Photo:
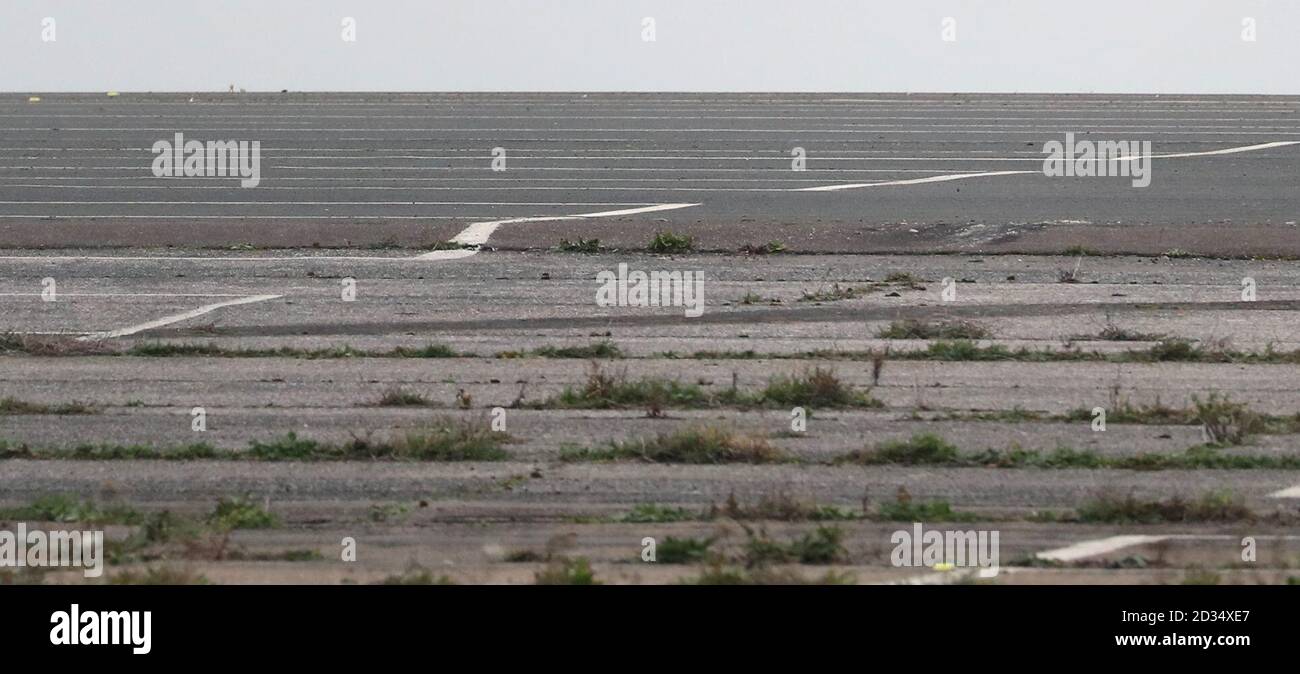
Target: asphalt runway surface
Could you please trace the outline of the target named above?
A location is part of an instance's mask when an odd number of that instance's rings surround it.
[[[830,525],[844,531],[844,551],[833,564],[790,564],[807,581],[833,567],[865,583],[967,583],[967,572],[892,566],[890,534],[912,524],[1002,531],[1003,583],[1286,582],[1300,564],[1300,424],[1295,424],[1300,279],[1290,258],[1299,255],[1300,98],[1107,96],[560,94],[147,94],[0,96],[0,509],[58,493],[201,519],[220,498],[245,495],[280,518],[279,528],[234,531],[229,550],[162,542],[122,557],[109,575],[161,565],[218,582],[378,582],[422,568],[464,583],[528,583],[558,558],[586,557],[607,583],[672,583],[702,574],[701,564],[643,564],[642,537],[714,539],[722,565],[742,569],[756,530],[785,542]],[[879,405],[813,409],[806,432],[791,430],[789,404],[563,406],[556,401],[606,375],[622,381],[675,382],[709,396],[752,395],[820,369]],[[397,441],[440,420],[479,423],[505,407],[510,437],[499,460],[262,460],[248,454],[257,443]],[[638,443],[703,427],[764,439],[790,460],[749,464],[569,460],[572,450]],[[261,141],[261,185],[244,190],[235,178],[154,178],[150,146],[179,132],[188,139]],[[1040,173],[1044,141],[1079,138],[1152,141],[1152,185],[1134,189],[1127,178],[1048,178]],[[704,315],[691,319],[678,307],[599,306],[596,274],[618,267],[704,273]],[[1080,451],[1098,464],[1008,465],[997,461],[846,463],[843,457],[931,433],[964,453]],[[1218,393],[1271,421],[1240,443],[1207,449],[1195,405]],[[1101,501],[1127,498],[1143,504],[1218,503],[1222,512],[1136,521],[1085,515]],[[754,520],[715,514],[729,502],[756,508],[767,498],[838,509],[835,523],[788,512]],[[909,324],[961,327],[971,344],[945,352],[934,335],[890,334]],[[132,448],[172,449],[199,442],[220,454],[188,461],[130,457]],[[695,252],[647,254],[649,238],[664,229],[695,236]],[[948,504],[956,514],[889,519],[887,506],[911,502]],[[337,561],[340,538],[356,537],[365,551],[356,565]],[[596,254],[554,250],[581,237],[602,240]],[[739,247],[784,242],[783,254],[740,254]],[[1243,564],[1240,541],[1258,539],[1260,559]],[[1089,423],[1096,406],[1114,415],[1103,433]],[[807,150],[807,171],[790,171],[792,147]],[[506,171],[492,171],[492,147],[506,147]],[[1233,465],[1177,463],[1209,454]],[[51,573],[38,580],[78,583],[79,575]],[[206,428],[191,426],[194,407],[205,409]],[[109,525],[124,546],[134,527]],[[392,351],[440,346],[421,358]]]
[[[111,99],[101,94],[43,94],[37,104],[13,93],[0,99],[0,243],[8,247],[86,246],[273,247],[374,247],[426,245],[451,238],[476,221],[630,212],[587,219],[513,223],[497,229],[489,244],[509,249],[552,247],[562,238],[589,237],[625,247],[644,245],[644,229],[669,227],[698,236],[702,247],[723,250],[777,239],[806,252],[876,252],[929,250],[1050,251],[1090,242],[1104,252],[1157,252],[1221,247],[1230,228],[1235,254],[1300,254],[1294,235],[1300,207],[1300,118],[1295,97],[1252,97],[828,94],[126,94]],[[181,132],[189,140],[260,140],[262,148],[261,184],[244,190],[235,178],[156,178],[151,172],[152,144]],[[1151,186],[1134,189],[1129,178],[1049,178],[1042,175],[1043,145],[1070,132],[1080,139],[1152,142]],[[791,170],[794,147],[806,151],[806,171]],[[504,171],[492,169],[493,148],[505,149]],[[636,213],[671,203],[680,208]]]

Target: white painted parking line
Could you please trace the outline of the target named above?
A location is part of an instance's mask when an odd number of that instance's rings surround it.
[[[794,191],[812,191],[817,192],[876,187],[919,184],[957,180],[972,178],[1041,173],[1041,171],[999,171],[937,176],[924,178],[868,183],[831,185],[806,188],[794,188]],[[1156,155],[1151,155],[1150,159],[1159,158],[1181,158],[1232,154],[1255,151],[1300,144],[1300,141],[1275,141],[1266,143],[1207,151]],[[1116,161],[1132,161],[1141,158],[1137,154],[1116,158]],[[986,161],[1022,161],[1025,159],[986,159]]]
[[[1108,553],[1136,545],[1159,542],[1170,537],[1162,535],[1119,535],[1101,539],[1085,541],[1065,547],[1037,553],[1036,557],[1041,559],[1068,562]]]
[[[853,126],[863,126],[862,122],[891,121],[917,122],[940,120],[943,124],[909,124],[904,126],[940,127],[959,127],[968,126],[951,122],[996,122],[991,124],[969,126],[1007,126],[1022,122],[1073,122],[1082,127],[1095,128],[1102,122],[1128,122],[1117,126],[1153,126],[1161,128],[1251,128],[1263,124],[1270,126],[1289,126],[1297,122],[1295,117],[1140,117],[1137,121],[1210,122],[1248,122],[1245,127],[1238,125],[1158,125],[1132,124],[1134,117],[1078,116],[1045,116],[1033,117],[934,115],[851,115],[799,115],[800,120],[823,122],[854,122]],[[208,120],[239,121],[259,119],[275,121],[305,119],[359,119],[367,121],[393,119],[427,120],[431,119],[464,120],[466,115],[394,115],[386,114],[364,115],[291,115],[259,114],[221,114],[205,116]],[[784,121],[790,119],[788,115],[718,114],[609,115],[605,114],[584,114],[583,119],[640,120],[759,120]],[[0,114],[0,119],[138,119],[139,115],[73,114],[30,114]],[[573,115],[487,115],[475,114],[473,119],[514,120],[571,120]],[[176,118],[190,121],[192,112],[183,111],[171,114],[157,115],[157,119]],[[717,112],[702,108],[701,112]]]
[[[1042,173],[1040,171],[1016,170],[1014,171],[1003,171],[957,174],[944,175],[921,178],[871,183],[860,183],[831,185],[803,188],[795,188],[790,191],[822,192],[873,187],[879,187],[922,184],[967,179],[971,178],[1023,174],[1031,174]]]
[[[867,127],[846,129],[833,127],[794,129],[752,129],[728,127],[598,128],[512,128],[440,127],[368,128],[360,127],[263,127],[235,126],[189,127],[189,132],[283,133],[297,133],[334,134],[350,132],[385,133],[420,133],[491,132],[499,134],[516,133],[543,134],[556,132],[577,133],[599,133],[622,132],[661,134],[702,133],[714,134],[727,133],[744,133],[812,136],[816,134],[850,135],[867,134],[919,135],[936,133],[933,129],[923,128],[889,129]],[[1146,135],[1246,136],[1255,135],[1300,135],[1300,131],[1244,131],[1240,130],[1214,131],[1189,129],[1185,126],[1173,127],[1181,130],[1154,130],[1130,125],[1111,129],[1111,133],[1140,133]],[[974,125],[962,125],[942,133],[957,135],[1022,135],[1058,132],[1059,126],[1030,126],[1018,125],[1008,128],[984,129],[973,130]],[[85,132],[146,133],[173,133],[174,127],[69,127],[60,129],[61,133]],[[48,127],[3,127],[0,131],[49,133]],[[640,141],[648,138],[622,138],[621,141]],[[538,140],[557,140],[539,136]]]
[[[239,215],[202,215],[182,214],[160,215],[153,214],[143,215],[120,214],[68,215],[32,214],[28,215],[8,214],[0,214],[0,219],[35,219],[52,221],[63,220],[91,220],[102,219],[106,220],[123,219],[202,220],[349,220],[361,221],[382,220],[460,220],[487,217],[486,215],[467,215],[445,216],[422,215],[417,216],[377,215],[297,215],[293,216],[245,214]]]
[[[143,201],[0,201],[0,204],[33,205],[79,205],[90,204],[137,205],[142,204],[165,205],[294,205],[393,205],[405,206],[416,205],[466,205],[491,206],[653,206],[653,203],[623,202],[511,202],[419,201]]]
[[[1276,141],[1261,144],[1208,151],[1157,155],[1153,155],[1154,158],[1176,158],[1232,154],[1300,144],[1300,141]]]
[[[477,247],[484,245],[495,230],[502,225],[511,223],[591,219],[632,215],[694,207],[700,203],[670,203],[636,208],[557,216],[544,216],[506,219],[473,223],[452,238],[450,242],[475,247],[447,250],[440,250],[410,257],[360,256],[327,256],[311,255],[289,256],[114,256],[47,256],[37,255],[15,256],[0,256],[0,261],[47,261],[51,262],[74,261],[191,261],[195,262],[334,261],[345,260],[359,262],[373,261],[384,262],[451,260],[472,256],[478,252]],[[279,296],[259,296],[267,299]]]
[[[191,310],[171,315],[151,321],[114,330],[92,333],[78,338],[79,341],[87,341],[117,338],[191,319],[225,307],[261,302],[279,298],[284,295],[254,295],[207,305]]]
[[[59,292],[57,297],[138,297],[161,298],[189,298],[202,297],[206,298],[221,297],[246,297],[246,294],[220,293],[83,293]],[[42,297],[44,293],[0,293],[0,297]]]
[[[1300,485],[1297,485],[1268,494],[1268,497],[1273,498],[1300,498]]]
[[[557,221],[621,216],[680,209],[699,205],[700,204],[663,204],[647,207],[562,216],[545,216],[518,218],[476,223],[471,225],[451,239],[452,242],[468,246],[481,246],[487,243],[490,236],[500,225],[527,222]],[[417,257],[417,259],[435,260],[444,259],[455,259],[475,254],[476,248],[447,251],[434,251]]]

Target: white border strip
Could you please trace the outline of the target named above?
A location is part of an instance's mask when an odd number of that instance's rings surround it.
[[[829,185],[820,187],[798,188],[791,191],[806,191],[819,192],[874,187],[921,184],[925,183],[942,182],[972,178],[1024,174],[1038,174],[1042,171],[1015,170],[936,176],[925,178],[868,183]],[[1151,155],[1150,159],[1159,158],[1181,158],[1231,154],[1261,150],[1300,144],[1300,141],[1276,141],[1267,143],[1197,152]],[[1115,161],[1130,161],[1141,159],[1137,154],[1118,158]]]
[[[1101,539],[1085,541],[1065,547],[1037,553],[1036,557],[1041,559],[1068,562],[1116,551],[1130,546],[1157,542],[1169,538],[1169,536],[1127,535],[1119,535]]]
[[[261,302],[279,298],[284,295],[254,295],[207,305],[181,313],[171,315],[152,321],[109,331],[91,333],[78,338],[78,341],[90,341],[117,338],[191,319],[225,307]]]

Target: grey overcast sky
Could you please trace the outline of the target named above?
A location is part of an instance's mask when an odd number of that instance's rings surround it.
[[[0,0],[0,91],[213,91],[233,85],[252,91],[850,91],[1204,93],[1300,94],[1300,0],[223,0]],[[355,18],[356,41],[343,40],[343,17]],[[654,41],[643,40],[643,19],[654,18]],[[54,19],[54,41],[45,41],[43,21]],[[947,17],[956,40],[943,40]]]

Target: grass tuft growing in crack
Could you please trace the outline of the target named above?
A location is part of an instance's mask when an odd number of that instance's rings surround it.
[[[96,414],[100,411],[91,405],[78,402],[65,403],[54,405],[24,401],[11,397],[0,398],[0,415],[80,415]]]
[[[863,407],[883,407],[883,403],[873,398],[868,394],[854,390],[839,379],[832,370],[818,367],[807,371],[800,375],[779,375],[771,379],[760,395],[762,401],[781,405],[806,406],[818,408]]]
[[[915,434],[909,440],[896,440],[885,442],[875,449],[857,450],[841,458],[841,462],[854,463],[862,465],[885,464],[919,465],[926,464],[947,464],[958,463],[958,449],[936,435],[927,433]]]
[[[659,254],[674,254],[691,252],[695,247],[694,237],[676,234],[670,231],[661,231],[656,233],[647,247],[648,252]]]
[[[744,556],[747,567],[756,567],[771,564],[796,563],[814,565],[825,565],[846,562],[848,554],[842,543],[844,532],[837,527],[819,526],[814,531],[808,532],[791,541],[784,543],[773,540],[764,533],[750,536],[745,546]]]
[[[96,524],[119,524],[132,525],[140,523],[144,518],[140,513],[128,506],[119,504],[98,506],[91,500],[82,500],[70,494],[52,494],[39,497],[29,505],[12,508],[0,509],[0,520],[31,521]]]
[[[668,564],[690,564],[704,561],[709,556],[709,549],[716,539],[712,538],[703,539],[691,538],[680,538],[668,536],[656,546],[656,562]]]
[[[377,401],[370,405],[380,407],[425,407],[436,406],[433,402],[421,395],[398,387],[394,387],[386,390]]]
[[[572,559],[565,557],[553,558],[546,568],[535,573],[535,585],[600,585],[587,559],[582,557]]]
[[[598,238],[588,239],[579,237],[576,241],[570,241],[566,239],[561,240],[556,249],[561,252],[580,253],[592,254],[601,252],[602,248],[600,241]]]
[[[964,320],[952,320],[935,322],[918,319],[906,319],[891,322],[888,326],[878,332],[877,336],[883,339],[958,339],[971,340],[986,339],[992,336],[991,331],[976,322]]]
[[[1213,491],[1191,500],[1178,496],[1163,500],[1141,500],[1130,494],[1121,497],[1113,494],[1103,494],[1085,503],[1077,508],[1078,521],[1092,523],[1137,523],[1253,521],[1257,516],[1229,491]]]
[[[255,503],[248,496],[222,497],[206,519],[207,524],[219,530],[252,529],[277,528],[280,524],[279,518]]]
[[[610,341],[603,341],[583,346],[556,347],[548,346],[538,348],[532,351],[534,355],[547,358],[592,359],[614,359],[623,358],[624,354],[616,344]]]

